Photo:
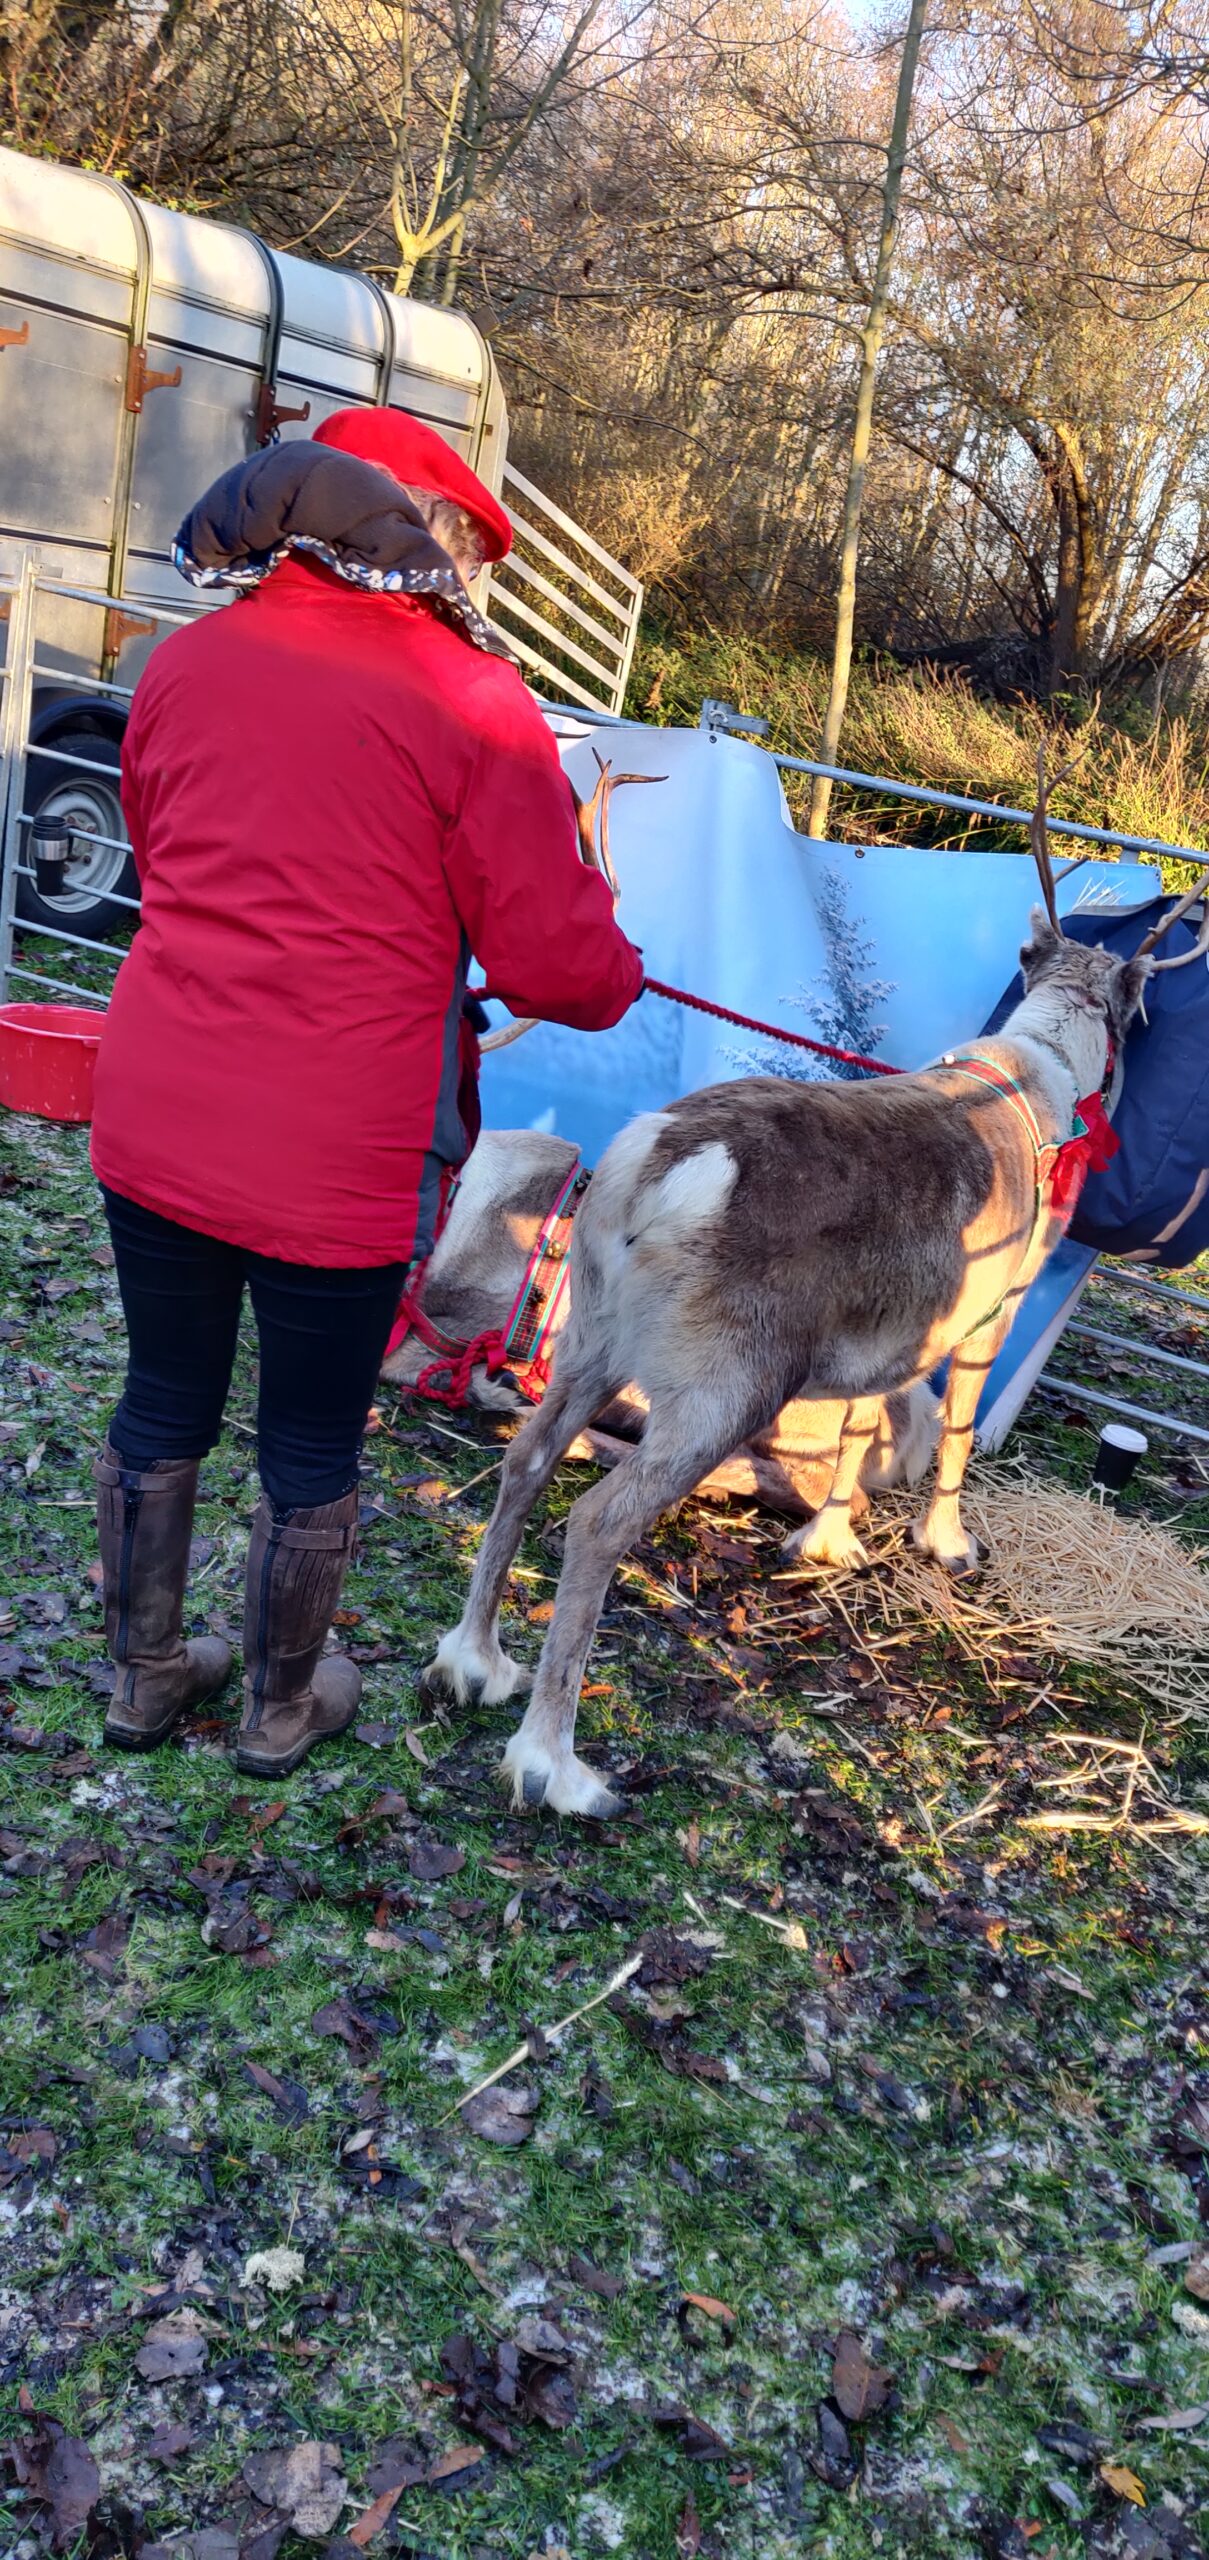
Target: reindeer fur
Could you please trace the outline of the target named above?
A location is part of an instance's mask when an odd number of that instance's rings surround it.
[[[916,1536],[926,1552],[959,1572],[977,1557],[961,1523],[959,1498],[982,1381],[1055,1234],[1037,1205],[1035,1148],[1016,1108],[1000,1093],[953,1072],[960,1051],[920,1073],[858,1085],[745,1080],[705,1090],[635,1121],[608,1148],[574,1224],[570,1314],[546,1397],[511,1445],[460,1625],[444,1638],[428,1677],[491,1705],[511,1697],[529,1678],[500,1648],[499,1610],[527,1515],[577,1433],[627,1381],[635,1380],[650,1404],[642,1442],[571,1510],[558,1595],[526,1715],[503,1756],[516,1801],[601,1817],[618,1801],[573,1748],[576,1708],[590,1642],[613,1570],[624,1553],[730,1451],[766,1431],[789,1399],[819,1399],[843,1406],[824,1505],[790,1545],[831,1567],[862,1563],[851,1502],[885,1395],[919,1383],[952,1354],[934,1493]],[[1152,964],[1069,943],[1038,908],[1022,959],[1026,995],[994,1041],[969,1045],[1018,1081],[1046,1144],[1067,1138],[1078,1098],[1101,1088],[1110,1032],[1119,1049]]]
[[[570,1142],[537,1132],[482,1132],[472,1153],[426,1275],[423,1302],[430,1319],[449,1339],[466,1343],[505,1324],[550,1203],[579,1160]],[[768,1426],[728,1455],[695,1490],[712,1497],[739,1495],[798,1519],[810,1516],[826,1498],[831,1478],[830,1454],[843,1419],[842,1408],[799,1400],[788,1403]],[[907,1396],[893,1395],[882,1408],[854,1499],[858,1511],[867,1507],[867,1491],[920,1481],[934,1453],[939,1402],[925,1386]],[[621,1461],[644,1428],[647,1401],[631,1382],[565,1451],[611,1467]],[[507,1370],[491,1377],[482,1364],[471,1374],[470,1401],[480,1409],[521,1419],[532,1410]],[[384,1373],[395,1385],[412,1385],[435,1355],[414,1334],[386,1361]],[[569,1300],[565,1296],[558,1315],[564,1323]]]

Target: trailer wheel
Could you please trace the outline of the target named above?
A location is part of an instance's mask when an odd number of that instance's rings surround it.
[[[19,921],[31,927],[79,933],[95,941],[116,936],[136,922],[132,910],[118,901],[139,896],[137,870],[125,834],[118,784],[120,750],[116,740],[102,731],[66,727],[42,739],[39,745],[112,769],[112,781],[97,772],[68,768],[31,747],[28,764],[25,809],[30,819],[44,814],[64,820],[81,842],[62,891],[48,897],[40,893],[33,878],[18,876],[16,910]]]

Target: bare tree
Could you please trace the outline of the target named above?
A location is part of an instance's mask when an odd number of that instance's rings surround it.
[[[927,10],[927,0],[912,0],[903,42],[882,197],[879,237],[871,294],[861,336],[861,351],[845,497],[836,604],[836,621],[830,685],[820,744],[819,762],[836,763],[849,686],[856,604],[856,579],[877,374],[888,304],[916,73]],[[811,795],[809,831],[813,838],[825,835],[832,786],[828,778],[815,777]]]

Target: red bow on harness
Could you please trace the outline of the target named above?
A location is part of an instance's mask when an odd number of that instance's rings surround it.
[[[1066,1223],[1073,1214],[1088,1173],[1103,1171],[1119,1151],[1120,1141],[1107,1117],[1101,1093],[1097,1092],[1076,1104],[1074,1132],[1057,1150],[1051,1180],[1050,1200],[1052,1212]]]

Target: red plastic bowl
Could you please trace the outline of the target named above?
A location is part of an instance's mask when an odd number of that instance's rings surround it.
[[[34,1004],[12,1004],[0,1007],[0,1103],[10,1109],[62,1122],[87,1123],[92,1117],[93,1078],[97,1050],[105,1019],[104,1013],[80,1007]]]

